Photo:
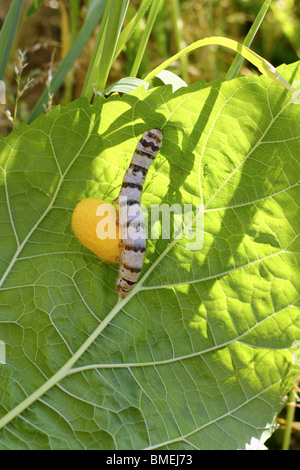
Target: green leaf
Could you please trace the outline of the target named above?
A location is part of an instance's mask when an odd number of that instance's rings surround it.
[[[260,448],[273,429],[276,415],[284,405],[284,399],[300,369],[293,362],[292,352],[300,339],[299,292],[299,189],[300,105],[293,103],[291,93],[265,77],[241,77],[233,80],[182,87],[174,94],[169,85],[147,90],[141,87],[123,96],[99,97],[92,106],[84,98],[41,116],[29,126],[21,124],[8,138],[0,140],[0,207],[1,229],[0,258],[0,339],[6,346],[6,364],[0,364],[0,449],[231,449]],[[103,263],[78,243],[71,230],[72,211],[79,200],[90,196],[111,201],[117,196],[123,176],[138,140],[144,131],[159,126],[165,135],[163,145],[147,176],[142,201],[147,206],[160,203],[204,205],[204,247],[195,252],[186,249],[186,238],[147,240],[147,252],[140,282],[127,298],[118,303],[115,287],[118,266]],[[278,68],[287,81],[300,80],[300,67],[299,63]]]
[[[182,79],[172,72],[171,72],[167,70],[163,70],[157,74],[156,77],[160,79],[164,84],[168,84],[172,85],[172,90],[175,91],[182,87],[186,87],[187,85]]]
[[[110,86],[105,90],[104,89],[103,95],[107,95],[114,92],[123,93],[129,93],[133,91],[135,89],[142,85],[147,89],[150,87],[149,83],[145,82],[142,80],[137,78],[131,77],[124,77],[116,82]]]

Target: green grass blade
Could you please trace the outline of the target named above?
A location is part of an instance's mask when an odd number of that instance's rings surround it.
[[[68,73],[91,35],[102,15],[108,0],[99,0],[96,4],[94,1],[94,8],[88,12],[88,14],[84,23],[69,51],[58,67],[54,75],[50,85],[50,89],[46,88],[41,95],[30,116],[28,123],[30,123],[40,115],[44,110],[44,104],[46,104],[48,100],[48,94],[51,93],[55,94],[63,82]]]
[[[102,53],[104,42],[105,33],[108,22],[109,14],[112,2],[112,0],[107,0],[103,16],[98,33],[96,42],[90,62],[86,76],[84,84],[81,95],[83,97],[91,97],[93,92],[93,84],[95,80],[95,76],[96,72],[94,64],[100,59]]]
[[[101,26],[99,31],[95,48],[90,64],[88,72],[83,89],[82,95],[90,99],[93,94],[95,89],[100,92],[104,90],[109,72],[111,67],[117,46],[122,26],[128,6],[130,0],[109,0],[107,4]]]
[[[265,0],[265,1],[259,12],[256,17],[243,43],[244,46],[250,47],[255,36],[268,10],[272,0]],[[239,53],[235,58],[230,67],[226,75],[226,80],[230,80],[237,77],[241,67],[244,60],[243,55],[242,57]]]
[[[13,43],[18,25],[21,13],[23,6],[24,0],[13,0],[0,33],[0,80],[3,80],[6,69],[9,59]]]
[[[111,67],[121,31],[122,27],[129,3],[129,0],[122,0],[122,2],[119,0],[112,0],[112,4],[109,17],[109,21],[105,36],[104,45],[101,58],[101,68],[99,67],[97,71],[97,75],[96,88],[99,90],[103,90],[105,87],[108,75]]]
[[[31,15],[35,13],[41,4],[43,0],[34,0],[27,10],[26,13],[26,17],[30,17]]]
[[[218,45],[226,47],[240,54],[250,62],[257,67],[260,72],[266,76],[279,83],[285,88],[297,95],[297,91],[293,89],[291,85],[277,72],[273,65],[250,49],[234,40],[222,37],[215,36],[202,39],[191,44],[164,62],[144,78],[145,82],[151,79],[167,67],[173,62],[178,59],[184,54],[186,54],[198,48],[208,45]]]
[[[137,53],[130,75],[132,77],[136,77],[141,62],[144,54],[144,52],[147,46],[149,37],[153,28],[154,23],[158,13],[159,12],[163,2],[163,0],[153,0],[147,21],[146,27],[143,34]]]
[[[137,13],[129,22],[126,26],[122,31],[119,38],[114,57],[114,61],[116,58],[120,53],[125,44],[133,33],[136,27],[140,21],[143,16],[144,16],[152,1],[153,0],[144,0]]]

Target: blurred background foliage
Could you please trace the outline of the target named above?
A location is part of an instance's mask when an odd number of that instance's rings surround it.
[[[21,18],[5,77],[7,108],[13,114],[15,106],[18,87],[24,90],[18,104],[18,121],[27,121],[31,112],[58,66],[74,41],[84,21],[87,10],[95,0],[25,0]],[[263,3],[263,0],[164,0],[161,5],[139,72],[138,77],[142,78],[162,62],[186,46],[200,39],[211,36],[224,36],[242,43]],[[283,63],[291,63],[300,59],[300,0],[272,0],[269,10],[250,48],[270,62],[276,67]],[[195,50],[178,63],[174,63],[170,69],[190,84],[203,79],[208,82],[224,77],[234,58],[233,52],[220,47],[212,46]],[[66,104],[80,96],[98,33],[99,25],[86,44],[51,104]],[[142,32],[146,24],[145,20],[141,20],[130,40],[111,68],[107,86],[129,75],[136,56]],[[286,410],[284,410],[278,419],[280,426],[266,444],[271,449],[281,449],[282,437],[284,431]],[[299,408],[297,409],[290,449],[300,449]],[[4,113],[0,111],[0,134],[7,135],[12,129],[12,124]],[[126,17],[125,26],[136,13],[141,4],[141,0],[131,0]],[[12,0],[0,0],[0,30],[4,21]],[[245,75],[257,74],[257,70],[248,62],[244,62],[240,74]],[[27,54],[20,56],[19,49]]]
[[[51,76],[75,39],[84,20],[87,7],[94,0],[25,0],[24,6],[5,79],[7,94],[7,108],[13,112],[17,87],[15,65],[18,58],[18,50],[26,51],[26,66],[22,72],[23,83],[32,77],[31,85],[24,93],[18,105],[19,121],[27,120],[30,113]],[[199,39],[210,36],[224,36],[242,43],[264,0],[169,0],[162,2],[138,75],[141,79],[160,63],[184,47]],[[272,63],[275,67],[283,63],[291,63],[299,59],[300,53],[300,0],[273,0],[269,10],[251,47],[256,52]],[[175,63],[170,69],[190,84],[202,79],[209,81],[224,77],[234,57],[231,51],[220,47],[213,46],[202,48],[191,53],[179,63]],[[95,45],[98,29],[97,27],[73,67],[72,71],[54,98],[54,105],[60,103],[65,104],[80,97],[89,62]],[[135,58],[142,29],[146,26],[143,19],[139,24],[126,47],[113,64],[107,85],[111,84],[123,77],[128,76]],[[141,0],[131,0],[127,12],[126,23],[132,18],[141,4]],[[1,27],[12,0],[0,0],[0,27]],[[1,114],[0,120],[1,134],[6,135],[11,129],[11,125],[5,116]],[[244,62],[240,74],[249,75],[257,72],[248,62]]]

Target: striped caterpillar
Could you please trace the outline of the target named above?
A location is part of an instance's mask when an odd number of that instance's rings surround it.
[[[161,130],[156,128],[144,133],[138,143],[134,153],[129,167],[124,176],[121,189],[118,197],[114,202],[118,203],[120,208],[120,216],[123,210],[125,216],[120,224],[120,234],[126,227],[126,233],[124,237],[121,235],[123,248],[120,259],[119,277],[116,283],[116,291],[120,297],[126,297],[136,283],[142,268],[146,247],[146,238],[141,203],[142,189],[150,166],[158,152],[162,144],[163,135]]]

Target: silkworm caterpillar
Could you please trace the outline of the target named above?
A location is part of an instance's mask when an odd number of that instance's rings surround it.
[[[150,166],[158,152],[162,144],[163,133],[160,129],[156,128],[144,133],[138,143],[129,166],[124,176],[121,189],[118,197],[114,202],[119,203],[120,211],[124,211],[125,215],[123,225],[120,224],[120,232],[124,234],[124,228],[126,228],[126,234],[121,243],[123,248],[120,258],[120,262],[119,277],[116,283],[116,291],[120,297],[126,297],[136,283],[142,268],[146,247],[146,240],[142,210],[141,205],[142,189]]]

